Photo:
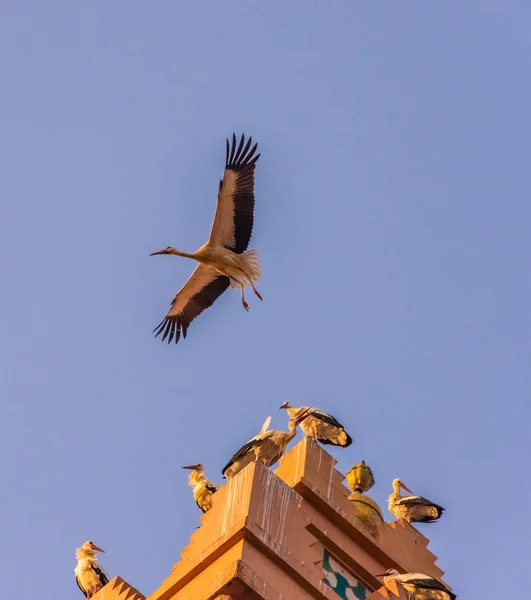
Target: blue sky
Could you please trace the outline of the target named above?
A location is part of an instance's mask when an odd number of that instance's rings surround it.
[[[75,548],[88,538],[108,551],[102,563],[112,577],[119,574],[144,593],[151,593],[169,573],[200,517],[180,465],[203,462],[210,477],[220,483],[223,463],[272,415],[275,428],[287,427],[281,402],[316,405],[339,417],[356,439],[350,449],[333,451],[343,472],[363,458],[373,467],[377,483],[371,494],[384,506],[394,477],[448,509],[439,524],[421,527],[456,593],[463,598],[495,598],[487,569],[498,568],[505,581],[518,581],[529,568],[531,525],[526,511],[529,498],[530,347],[531,103],[531,7],[525,1],[415,2],[253,2],[3,1],[0,7],[0,111],[2,314],[0,343],[2,488],[0,527],[3,595],[46,600],[81,597],[73,578]],[[187,260],[147,255],[170,244],[190,252],[207,240],[223,165],[225,137],[233,132],[251,134],[263,152],[256,171],[256,225],[252,245],[262,256],[261,304],[251,294],[249,314],[242,309],[237,291],[231,290],[191,325],[187,340],[169,348],[150,334],[194,266]]]

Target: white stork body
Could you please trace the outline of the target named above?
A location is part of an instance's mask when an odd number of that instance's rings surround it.
[[[310,414],[300,421],[299,426],[305,435],[323,444],[329,444],[343,447],[347,447],[352,443],[352,439],[344,429],[344,427],[331,415],[319,409],[312,409]],[[293,419],[304,413],[309,411],[310,407],[304,406],[295,409],[289,402],[284,402],[279,409],[286,409],[289,416]]]
[[[430,576],[420,573],[411,573],[401,574],[395,569],[389,569],[385,574],[376,576],[378,577],[382,576],[386,586],[390,581],[394,580],[404,587],[414,600],[454,600],[458,597],[452,592],[442,583]]]
[[[96,546],[91,541],[87,541],[81,547],[76,550],[76,556],[78,562],[75,568],[76,583],[87,599],[89,599],[109,582],[109,577],[98,563],[95,552],[105,552]]]
[[[256,163],[260,155],[254,156],[258,144],[251,147],[252,137],[244,147],[244,136],[242,135],[238,147],[234,133],[231,147],[227,139],[225,172],[219,188],[217,208],[209,240],[194,253],[184,253],[170,246],[151,255],[168,254],[193,259],[199,263],[189,279],[175,297],[165,318],[155,329],[156,333],[155,337],[163,333],[162,341],[168,336],[168,344],[174,339],[176,344],[182,335],[186,337],[187,330],[193,320],[208,307],[230,286],[240,289],[242,302],[245,309],[250,309],[244,297],[244,288],[250,286],[258,298],[263,299],[254,287],[261,275],[259,255],[255,250],[247,250],[251,238],[254,220],[254,172]]]
[[[219,486],[206,478],[204,474],[204,468],[200,463],[195,465],[181,467],[184,469],[191,469],[192,471],[189,476],[188,484],[193,488],[193,496],[198,506],[203,512],[203,513],[212,508],[212,496],[219,488]]]
[[[393,493],[389,496],[388,503],[388,508],[389,512],[398,518],[402,518],[408,522],[418,522],[431,523],[437,521],[442,515],[445,509],[442,507],[422,497],[413,495],[400,497],[400,487],[411,493],[413,492],[399,479],[393,479]]]
[[[223,469],[222,473],[225,478],[230,479],[238,473],[251,462],[260,462],[267,467],[274,465],[281,457],[290,441],[295,437],[298,420],[290,420],[288,424],[289,432],[285,432],[274,430],[267,430],[270,420],[269,416],[262,428],[262,431],[243,446],[238,451],[230,460]]]

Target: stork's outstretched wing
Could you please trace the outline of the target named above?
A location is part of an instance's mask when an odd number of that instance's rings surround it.
[[[252,234],[254,219],[254,175],[255,165],[261,154],[254,156],[257,148],[257,143],[251,148],[252,138],[250,137],[244,148],[245,136],[242,134],[238,147],[235,134],[233,134],[231,147],[228,138],[226,144],[226,163],[224,177],[220,183],[218,195],[218,202],[209,241],[215,244],[221,245],[237,253],[242,253],[247,250]]]
[[[203,264],[199,264],[185,284],[177,294],[173,301],[170,309],[163,321],[154,329],[155,337],[165,332],[162,338],[163,342],[169,334],[168,344],[175,338],[175,344],[180,340],[181,332],[185,339],[187,330],[193,320],[207,308],[211,306],[215,301],[230,285],[230,281],[228,277],[221,275],[213,268]]]

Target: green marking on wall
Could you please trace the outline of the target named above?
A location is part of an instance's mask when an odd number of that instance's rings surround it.
[[[334,590],[338,596],[345,600],[365,600],[369,595],[369,590],[349,572],[333,559],[329,552],[325,548],[323,558],[322,569],[326,576],[324,577],[323,582]]]

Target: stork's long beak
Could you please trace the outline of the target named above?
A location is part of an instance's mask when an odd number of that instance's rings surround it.
[[[403,483],[401,483],[400,486],[401,487],[405,490],[412,494],[414,493]]]
[[[279,408],[280,409],[286,408],[286,404],[287,404],[286,402],[282,404]]]
[[[104,553],[106,552],[102,549],[98,547],[94,544],[92,544],[92,547],[94,551]]]
[[[197,465],[191,465],[189,466],[184,466],[181,468],[185,469],[194,470],[197,468]]]
[[[386,576],[387,574],[388,573],[384,573],[380,574],[377,574],[373,576],[373,577],[377,578]]]
[[[150,256],[157,255],[168,254],[168,252],[165,248],[164,250],[158,251],[150,254]]]

